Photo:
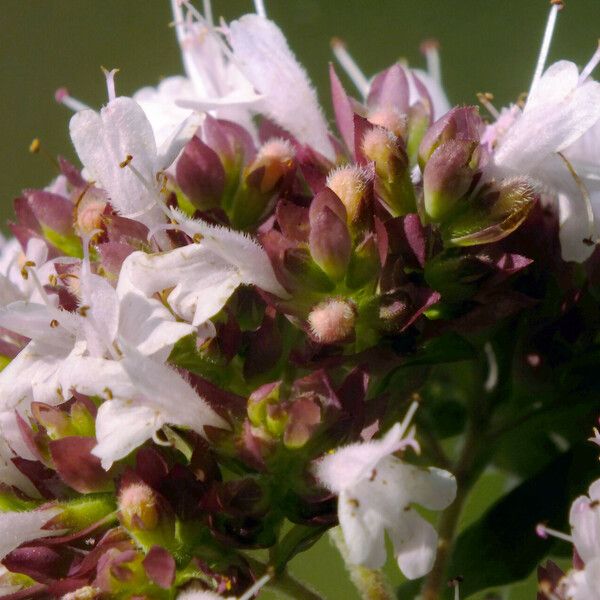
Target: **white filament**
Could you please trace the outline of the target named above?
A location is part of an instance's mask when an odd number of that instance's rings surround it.
[[[335,57],[350,79],[363,97],[366,97],[369,89],[369,82],[368,80],[348,51],[344,43],[340,40],[332,40],[332,49]]]
[[[265,7],[264,0],[254,0],[255,11],[258,16],[265,18],[267,18],[266,8]]]
[[[584,68],[581,73],[579,79],[579,84],[583,84],[588,77],[589,77],[600,62],[600,42],[597,48],[590,60]]]
[[[536,67],[530,88],[530,95],[541,78],[543,73],[547,59],[554,31],[560,6],[559,4],[552,4],[549,14],[539,55]]]

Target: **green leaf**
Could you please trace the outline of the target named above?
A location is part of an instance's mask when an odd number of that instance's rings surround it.
[[[313,546],[327,530],[329,526],[323,526],[319,527],[303,525],[294,525],[287,533],[274,549],[270,562],[275,568],[277,572],[282,571],[290,560],[297,554],[306,550]]]
[[[418,352],[413,356],[405,361],[402,366],[431,365],[456,362],[474,359],[477,355],[475,348],[463,337],[455,333],[451,332],[426,342]]]
[[[543,521],[559,529],[565,529],[570,504],[575,492],[583,492],[587,482],[597,475],[597,462],[593,449],[586,447],[574,449],[561,455],[541,471],[521,484],[500,500],[479,520],[459,536],[447,571],[448,577],[460,575],[464,578],[461,588],[461,597],[465,598],[478,591],[489,587],[506,585],[526,577],[550,551],[554,544],[553,540],[543,540],[535,535],[535,526]]]

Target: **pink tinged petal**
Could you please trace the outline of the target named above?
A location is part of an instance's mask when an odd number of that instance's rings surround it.
[[[350,562],[376,569],[382,567],[386,559],[386,554],[383,522],[379,514],[368,507],[365,503],[366,498],[355,496],[350,491],[341,493],[338,500],[338,516],[348,551]]]
[[[252,14],[248,14],[230,24],[230,40],[236,60],[241,70],[258,92],[264,96],[263,105],[268,116],[295,136],[300,143],[309,145],[328,158],[333,159],[335,154],[328,136],[327,123],[318,102],[316,94],[304,70],[291,51],[280,29],[271,21]]]
[[[149,551],[144,559],[142,564],[149,579],[163,589],[169,589],[173,584],[176,572],[176,564],[172,555],[166,550],[159,546],[153,546]]]
[[[351,101],[343,87],[336,73],[332,64],[330,64],[329,69],[331,92],[333,105],[337,126],[340,132],[348,150],[352,153],[354,150],[354,111],[352,107]]]
[[[600,507],[595,499],[591,501],[587,496],[580,496],[573,503],[570,511],[569,520],[572,530],[572,535],[575,547],[581,558],[586,562],[596,556],[600,556]],[[594,494],[598,490],[594,488]]]
[[[403,574],[409,579],[416,579],[428,573],[432,568],[436,554],[438,536],[433,526],[411,509],[404,512],[401,519],[395,527],[389,531],[398,564]]]
[[[332,454],[327,455],[318,461],[315,467],[315,473],[320,482],[333,492],[338,493],[357,484],[362,480],[369,477],[374,469],[380,461],[402,447],[403,443],[401,424],[396,424],[382,439],[361,443],[352,444],[341,448]]]
[[[433,111],[432,119],[437,120],[450,110],[451,106],[446,94],[440,84],[427,73],[421,70],[416,69],[411,71],[409,75],[410,97],[410,104],[411,106],[421,99],[425,99],[431,102]]]
[[[67,234],[72,233],[73,227],[73,212],[74,206],[72,202],[59,195],[44,191],[38,190],[27,194],[27,200],[31,208],[33,213],[40,224],[62,234]]]
[[[22,512],[8,512],[0,513],[0,560],[12,551],[24,543],[46,537],[60,534],[60,531],[42,529],[52,518],[61,513],[61,510],[57,508],[51,508]]]
[[[392,107],[401,113],[407,113],[409,106],[409,85],[405,70],[401,65],[396,64],[375,76],[371,82],[367,101],[367,105],[372,109]]]
[[[112,206],[124,216],[144,212],[137,218],[149,227],[164,222],[162,213],[158,207],[154,206],[156,200],[155,196],[134,173],[130,168],[120,166],[128,156],[132,156],[131,164],[148,182],[153,183],[160,168],[156,145],[152,128],[141,107],[133,99],[121,97],[111,102],[98,113],[90,110],[85,110],[75,114],[70,121],[71,138],[81,161],[88,172],[108,193]]]

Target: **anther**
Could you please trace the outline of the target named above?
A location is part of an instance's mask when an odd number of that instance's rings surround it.
[[[548,527],[545,524],[541,523],[536,526],[535,530],[537,535],[542,539],[546,539],[550,536],[567,542],[573,544],[573,537],[559,531]]]
[[[119,167],[121,168],[125,168],[126,167],[130,164],[133,159],[133,156],[129,154],[124,158],[126,159],[119,163]]]
[[[492,101],[494,98],[493,94],[487,92],[481,93],[477,93],[477,98],[481,105],[485,107],[492,116],[497,119],[501,116],[499,112],[492,103]]]
[[[339,38],[335,37],[331,39],[331,47],[335,57],[350,79],[363,97],[366,97],[369,89],[369,84],[368,80],[346,48],[345,42]]]
[[[59,321],[56,319],[52,319],[50,322],[50,326],[51,328],[55,328],[59,326]]]
[[[41,154],[51,163],[54,168],[59,169],[59,165],[57,159],[48,152],[43,147],[39,138],[34,138],[30,144],[29,149],[30,154]]]
[[[77,309],[77,312],[82,316],[86,318],[91,307],[87,305],[83,305]]]

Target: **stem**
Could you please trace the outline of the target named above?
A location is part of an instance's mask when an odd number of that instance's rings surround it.
[[[279,594],[291,600],[323,600],[322,597],[288,573],[286,570],[275,575],[264,587],[278,593],[277,597],[280,598]],[[255,573],[269,573],[274,571],[273,567],[244,554],[244,558],[249,564]]]
[[[395,595],[387,579],[381,570],[375,570],[352,564],[348,559],[348,549],[346,544],[340,527],[338,526],[329,531],[330,538],[340,553],[343,559],[351,580],[359,592],[362,600],[393,600]]]
[[[458,524],[466,498],[482,467],[475,464],[485,435],[483,423],[478,419],[472,419],[468,430],[463,449],[454,469],[457,485],[457,494],[455,500],[442,514],[438,528],[439,536],[438,549],[434,565],[426,579],[422,591],[421,600],[438,600],[446,583],[446,572],[454,543]]]

